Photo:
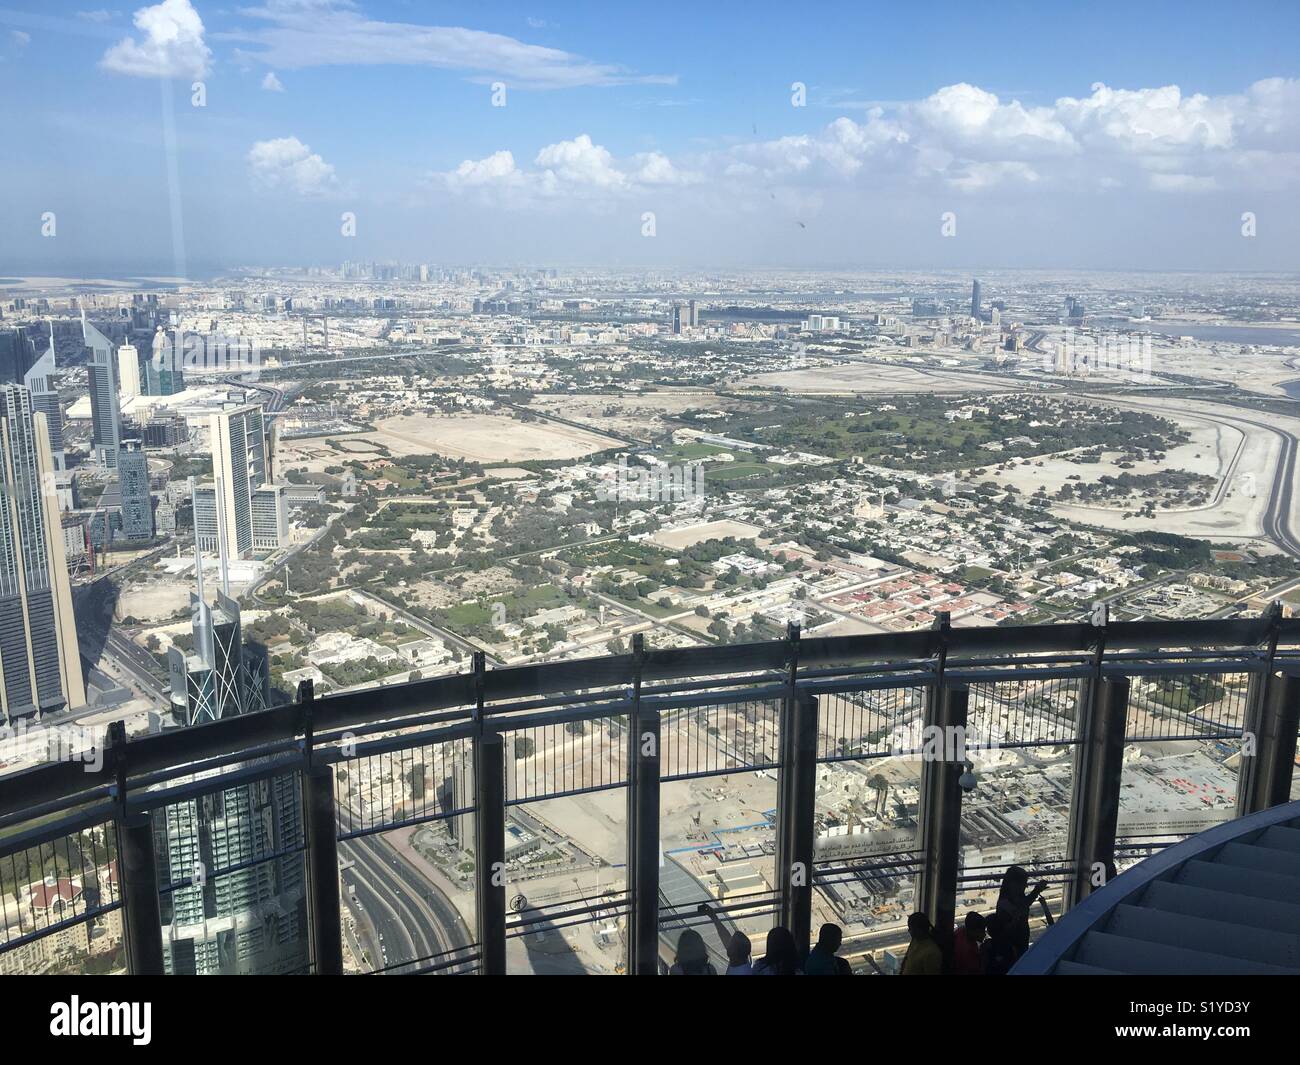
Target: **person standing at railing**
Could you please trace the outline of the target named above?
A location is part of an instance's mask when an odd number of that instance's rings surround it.
[[[697,931],[688,928],[681,933],[678,942],[675,961],[668,971],[668,975],[716,975],[716,971],[710,962],[704,940]]]
[[[817,943],[810,952],[804,966],[804,975],[852,975],[852,969],[847,961],[836,954],[842,943],[842,929],[836,924],[828,923],[821,926]]]
[[[1001,912],[995,912],[986,921],[988,936],[981,948],[981,958],[984,975],[1006,975],[1019,957],[1019,953],[1014,943],[1006,921]]]
[[[1040,881],[1032,891],[1026,892],[1028,884],[1028,872],[1022,867],[1013,864],[1006,870],[1000,889],[996,912],[1006,923],[1008,934],[1019,955],[1023,955],[1028,949],[1030,936],[1029,917],[1031,908],[1047,887],[1046,881]]]
[[[729,929],[723,922],[716,910],[708,903],[700,903],[697,912],[710,918],[718,935],[722,947],[728,958],[728,966],[724,975],[753,975],[753,967],[751,959],[752,947],[749,937],[738,930]]]
[[[972,911],[966,915],[963,927],[954,930],[952,969],[954,975],[981,975],[985,972],[981,954],[981,947],[986,935],[986,921],[982,914]]]
[[[753,975],[800,975],[795,940],[790,931],[782,926],[776,926],[769,931],[766,943],[766,955],[753,966]]]
[[[900,975],[941,975],[943,967],[942,950],[933,935],[933,929],[929,918],[923,913],[917,912],[909,916],[907,924],[911,940],[900,970]]]

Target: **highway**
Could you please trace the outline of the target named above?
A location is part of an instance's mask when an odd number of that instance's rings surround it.
[[[460,913],[441,891],[408,862],[379,833],[341,841],[339,848],[341,859],[354,864],[342,871],[345,891],[355,887],[357,899],[382,940],[380,954],[372,960],[376,969],[397,967],[413,971],[429,957],[472,945],[474,938]]]

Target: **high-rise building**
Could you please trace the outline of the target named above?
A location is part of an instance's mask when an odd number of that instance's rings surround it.
[[[143,394],[141,380],[139,354],[137,349],[132,344],[123,344],[117,350],[118,365],[119,395],[122,400],[134,398]]]
[[[690,299],[688,306],[689,312],[688,319],[690,327],[695,328],[699,326],[699,321],[697,305],[695,299]]]
[[[122,517],[122,530],[127,538],[135,540],[151,540],[154,535],[153,509],[147,458],[139,440],[129,439],[122,442],[117,465]]]
[[[12,384],[0,386],[0,469],[4,489],[0,502],[0,715],[8,720],[85,704],[85,694],[49,436],[44,414],[34,409],[29,388]]]
[[[35,359],[35,344],[25,327],[0,329],[0,383],[22,384]]]
[[[141,394],[152,396],[169,396],[182,392],[186,388],[184,374],[184,341],[176,331],[169,333],[159,326],[154,335],[151,350],[151,358],[142,362]]]
[[[94,326],[87,322],[83,308],[82,315],[83,339],[91,354],[88,367],[92,421],[92,443],[96,460],[110,469],[116,468],[121,439],[121,418],[115,358],[111,342]]]
[[[251,404],[212,414],[210,420],[210,445],[212,450],[214,484],[201,486],[195,493],[195,533],[201,550],[219,553],[223,548],[219,541],[224,526],[224,551],[231,557],[244,558],[255,550],[274,549],[279,543],[266,547],[267,525],[259,521],[261,547],[254,541],[254,493],[269,481],[268,447],[262,405]],[[258,509],[265,515],[265,504]]]
[[[56,369],[52,321],[49,325],[50,333],[45,352],[41,356],[36,356],[37,340],[24,326],[9,330],[0,330],[0,384],[24,384],[31,392],[33,409],[42,412],[45,416],[55,469],[62,471],[66,468],[64,451],[62,410],[53,376]]]
[[[981,285],[978,279],[974,279],[972,285],[972,292],[970,310],[970,316],[977,320],[981,318]]]
[[[165,967],[170,974],[272,974],[304,971],[307,960],[303,809],[295,773],[266,776],[215,794],[171,803],[153,814],[159,879],[162,910]],[[174,724],[185,727],[265,709],[269,701],[266,649],[243,639],[239,603],[219,591],[213,605],[204,596],[201,558],[196,551],[197,592],[192,597],[193,653],[186,655],[173,646],[168,654]]]

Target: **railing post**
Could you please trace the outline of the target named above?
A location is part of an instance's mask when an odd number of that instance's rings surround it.
[[[1238,773],[1237,812],[1241,817],[1265,807],[1255,806],[1260,797],[1260,774],[1264,771],[1261,742],[1267,723],[1271,690],[1276,669],[1274,665],[1281,624],[1281,604],[1274,600],[1267,615],[1268,633],[1263,666],[1249,676],[1242,735],[1243,741]]]
[[[505,830],[505,761],[503,737],[497,732],[486,732],[476,737],[474,757],[476,801],[475,831],[477,864],[476,877],[476,917],[481,956],[480,971],[481,975],[506,975]]]
[[[635,786],[633,795],[634,813],[631,835],[635,854],[630,887],[629,935],[630,973],[637,975],[656,975],[658,970],[660,806],[660,716],[657,711],[640,708],[638,713]]]
[[[802,693],[795,699],[792,717],[792,762],[788,770],[791,780],[787,796],[790,806],[780,812],[788,845],[781,874],[783,923],[791,932],[802,957],[810,948],[815,828],[815,803],[817,758],[818,706],[814,697]]]
[[[308,836],[309,900],[314,970],[317,975],[343,975],[343,960],[337,840],[337,826],[333,768],[326,765],[308,767],[303,774]]]
[[[646,940],[652,957],[644,971],[638,960],[642,953],[637,928],[645,915],[638,905],[641,868],[647,860],[657,865],[659,778],[657,718],[651,722],[656,759],[652,765],[643,757],[641,692],[645,652],[644,635],[637,632],[632,639],[633,666],[631,684],[627,690],[628,711],[625,742],[627,773],[626,815],[626,893],[628,902],[625,948],[625,973],[634,975],[643,971],[653,975],[657,964],[657,926],[658,914],[657,881],[653,892],[654,904],[650,922],[655,927],[655,939]],[[654,821],[643,824],[643,808],[642,781],[653,791]],[[651,801],[647,795],[644,801],[648,806]],[[651,774],[652,780],[645,779],[646,774]],[[652,843],[646,845],[647,834]]]
[[[127,814],[127,752],[125,726],[122,720],[110,723],[107,732],[107,753],[115,774],[113,794],[118,810],[116,821],[127,965],[128,972],[134,975],[161,975],[165,973],[160,899],[152,819],[147,812]]]
[[[300,682],[297,692],[300,714],[301,747],[304,763],[300,776],[303,804],[305,812],[308,907],[313,972],[318,975],[343,975],[343,960],[337,838],[337,808],[334,789],[334,773],[331,765],[317,766],[314,762],[314,684],[308,679]]]
[[[920,810],[919,815],[923,860],[916,893],[917,909],[928,916],[934,928],[934,935],[947,956],[951,950],[960,862],[960,834],[962,793],[960,779],[965,767],[965,736],[970,690],[963,684],[951,686],[944,684],[932,702],[934,712],[924,731]]]
[[[791,904],[788,872],[794,860],[792,839],[790,829],[790,817],[793,804],[792,794],[795,732],[794,722],[801,629],[797,623],[789,622],[787,628],[786,691],[778,710],[777,761],[777,814],[775,848],[776,847],[778,904],[783,920],[790,911]]]
[[[128,971],[133,975],[162,975],[164,971],[163,939],[152,821],[150,815],[142,812],[120,819],[117,825]]]
[[[1249,778],[1239,806],[1239,817],[1255,813],[1289,801],[1297,744],[1297,731],[1300,726],[1300,678],[1281,670],[1275,670],[1269,677],[1257,734],[1254,738],[1254,755],[1249,760]],[[1248,764],[1243,750],[1243,771]]]
[[[1126,677],[1112,677],[1099,681],[1089,717],[1079,722],[1082,734],[1076,748],[1074,764],[1074,784],[1067,839],[1067,862],[1073,871],[1065,893],[1065,909],[1076,905],[1115,875],[1115,849],[1130,682]]]

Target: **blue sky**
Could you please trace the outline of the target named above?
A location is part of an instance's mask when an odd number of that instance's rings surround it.
[[[1300,175],[1300,6],[1293,3],[521,4],[445,4],[332,0],[164,1],[158,4],[0,3],[0,75],[9,163],[0,177],[0,272],[200,271],[242,263],[332,263],[348,257],[465,262],[699,266],[996,267],[1293,270],[1300,231],[1295,204]],[[958,216],[956,239],[938,236],[945,211]],[[340,235],[343,211],[357,215],[357,236]],[[1241,237],[1242,213],[1256,215],[1256,238]],[[43,213],[55,212],[56,236],[40,235]],[[192,107],[193,82],[203,82],[206,106]],[[493,106],[493,82],[505,83],[505,106]]]

